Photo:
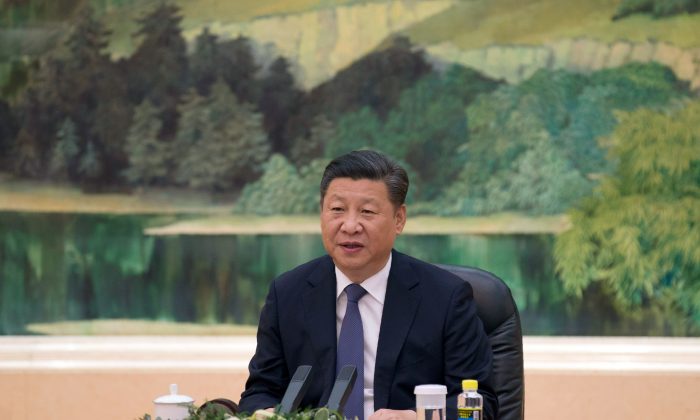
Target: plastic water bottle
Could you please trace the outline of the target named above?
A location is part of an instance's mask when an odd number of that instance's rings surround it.
[[[482,420],[483,398],[477,391],[478,387],[478,381],[476,380],[467,379],[462,381],[463,392],[458,397],[457,402],[458,420]]]

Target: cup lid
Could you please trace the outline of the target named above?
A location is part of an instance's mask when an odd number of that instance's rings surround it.
[[[431,384],[426,385],[420,385],[416,386],[414,390],[414,394],[419,395],[447,395],[447,388],[445,385]]]
[[[178,384],[170,384],[170,394],[161,396],[155,399],[153,403],[162,404],[186,404],[193,403],[194,399],[188,396],[184,395],[178,395]]]

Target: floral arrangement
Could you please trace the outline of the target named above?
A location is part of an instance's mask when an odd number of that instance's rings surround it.
[[[200,410],[192,405],[189,410],[189,416],[185,420],[228,420],[232,419],[237,420],[329,420],[345,418],[339,412],[332,411],[327,408],[306,409],[285,414],[260,410],[257,411],[251,415],[244,413],[232,415],[226,410],[219,406],[213,405],[207,405],[204,409]],[[148,414],[146,414],[138,420],[160,420],[160,418],[154,418]]]

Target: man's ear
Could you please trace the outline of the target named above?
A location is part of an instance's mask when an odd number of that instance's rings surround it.
[[[398,234],[402,233],[404,227],[406,222],[406,214],[407,210],[405,204],[402,204],[397,210],[395,216],[396,229],[396,233]]]

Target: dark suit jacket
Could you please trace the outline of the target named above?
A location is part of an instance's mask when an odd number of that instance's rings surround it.
[[[374,408],[415,409],[414,386],[421,384],[446,384],[448,389],[447,420],[456,419],[456,395],[461,393],[461,379],[477,379],[484,399],[485,418],[492,418],[497,411],[497,400],[491,386],[491,348],[477,314],[470,285],[448,272],[403,254],[393,251],[379,336],[374,381]],[[250,375],[239,404],[241,411],[251,412],[279,404],[292,375],[299,365],[313,365],[312,382],[300,407],[325,406],[335,379],[336,353],[336,282],[333,261],[328,255],[302,265],[278,277],[272,284],[261,314],[257,336],[257,350],[249,365]]]

